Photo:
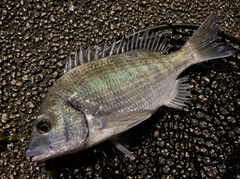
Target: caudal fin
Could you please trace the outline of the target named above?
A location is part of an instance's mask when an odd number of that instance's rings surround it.
[[[218,28],[216,24],[218,18],[216,13],[215,12],[211,14],[210,14],[203,23],[193,35],[185,45],[185,47],[187,47],[194,51],[193,52],[197,61],[196,63],[207,60],[212,59],[227,57],[233,55],[236,51],[234,48],[226,44],[227,43],[217,41],[217,38]]]

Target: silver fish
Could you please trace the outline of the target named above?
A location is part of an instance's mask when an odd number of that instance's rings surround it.
[[[188,100],[190,95],[189,86],[187,77],[177,78],[188,66],[208,60],[230,56],[237,51],[223,42],[216,41],[218,29],[216,26],[217,16],[214,12],[209,16],[182,48],[176,52],[166,55],[162,53],[168,49],[168,41],[167,37],[155,33],[149,34],[147,30],[143,35],[136,33],[130,38],[126,38],[114,43],[110,46],[106,44],[102,47],[97,47],[92,51],[90,46],[88,50],[79,49],[74,58],[68,59],[65,69],[65,74],[57,80],[48,92],[39,110],[36,121],[34,122],[28,150],[26,152],[26,157],[32,157],[33,161],[44,160],[76,152],[90,147],[109,139],[122,152],[132,159],[132,154],[125,146],[121,144],[117,137],[121,133],[137,125],[147,119],[159,109],[163,105],[177,109],[184,109]]]

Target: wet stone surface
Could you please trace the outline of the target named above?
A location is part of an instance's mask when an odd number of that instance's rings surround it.
[[[206,62],[189,68],[182,75],[189,75],[191,84],[192,100],[188,107],[189,112],[180,112],[164,107],[148,120],[127,132],[130,148],[134,153],[135,160],[131,161],[112,146],[109,141],[84,151],[45,162],[32,162],[25,154],[30,136],[30,131],[37,111],[48,89],[63,73],[66,58],[75,53],[75,49],[80,43],[84,46],[102,44],[106,41],[111,42],[135,31],[151,26],[158,25],[164,22],[173,23],[189,23],[200,24],[211,11],[218,10],[220,27],[225,32],[239,38],[240,13],[238,8],[240,3],[236,1],[213,1],[207,2],[200,0],[194,2],[177,0],[138,1],[100,1],[96,0],[70,1],[31,0],[27,1],[1,0],[0,5],[0,130],[0,179],[15,178],[62,178],[66,179],[71,178],[125,178],[129,179],[152,178],[240,178],[240,152],[239,148],[240,140],[240,114],[239,110],[240,102],[240,55],[238,54],[230,58]],[[13,135],[17,135],[17,140],[10,140]]]

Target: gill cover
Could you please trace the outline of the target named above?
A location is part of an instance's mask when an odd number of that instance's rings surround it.
[[[62,102],[57,108],[52,108],[46,109],[43,113],[39,115],[33,127],[30,141],[28,150],[26,152],[26,157],[33,157],[32,160],[35,161],[44,160],[71,153],[75,152],[83,148],[89,132],[86,119],[84,114],[82,111],[78,111],[74,109],[66,103]]]

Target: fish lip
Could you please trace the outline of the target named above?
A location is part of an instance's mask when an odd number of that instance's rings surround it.
[[[39,150],[33,149],[27,149],[26,154],[27,157],[33,157],[31,156],[41,155],[43,152]]]
[[[37,149],[28,149],[26,152],[26,157],[33,157],[32,160],[33,161],[38,161],[48,158],[49,154],[49,152],[45,152]]]

